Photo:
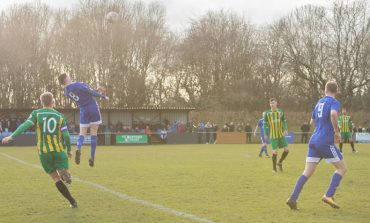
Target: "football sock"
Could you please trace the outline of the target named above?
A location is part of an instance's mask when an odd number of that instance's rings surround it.
[[[269,156],[266,144],[264,147],[264,149],[266,156]]]
[[[299,176],[293,191],[289,199],[290,199],[290,200],[295,202],[298,198],[301,191],[304,185],[308,179],[306,176],[302,175],[300,176]]]
[[[341,154],[342,152],[343,142],[342,144],[342,141],[339,145],[340,149]]]
[[[260,150],[259,156],[262,156],[263,151],[264,153],[264,147],[266,146],[262,146]]]
[[[77,142],[77,150],[81,150],[81,148],[83,144],[84,140],[84,136],[83,135],[79,135]]]
[[[287,156],[289,152],[285,151],[284,151],[279,161],[279,163],[282,163]]]
[[[350,143],[352,150],[353,151],[355,151],[354,144],[353,142]]]
[[[59,181],[55,183],[56,186],[59,191],[71,204],[75,202],[74,198],[71,195],[67,187],[66,186],[62,181]]]
[[[277,171],[275,170],[278,170],[276,168],[277,154],[273,154],[272,157],[273,166],[273,170]]]
[[[97,137],[96,135],[92,135],[91,138],[91,160],[94,160],[95,158],[95,154],[97,143]]]
[[[333,197],[336,191],[336,190],[339,185],[342,178],[342,176],[336,172],[335,172],[332,177],[332,179],[327,192],[326,195],[326,197]]]

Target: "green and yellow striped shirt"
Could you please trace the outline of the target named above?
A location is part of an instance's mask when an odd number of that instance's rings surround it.
[[[42,109],[34,110],[29,117],[26,122],[30,122],[34,125],[36,129],[37,141],[37,146],[39,154],[47,153],[55,151],[58,152],[64,152],[65,146],[64,142],[62,138],[62,131],[67,129],[66,120],[64,116],[56,110],[47,108]]]
[[[264,113],[264,123],[269,125],[270,129],[270,139],[276,139],[285,136],[284,133],[285,130],[287,130],[287,122],[285,118],[284,112],[280,109],[274,110],[276,111],[269,110]],[[266,130],[265,124],[264,124],[264,128],[265,134],[266,134],[265,128]]]
[[[338,123],[339,129],[341,133],[348,133],[352,131],[352,121],[350,116],[346,115],[340,115],[338,119]]]

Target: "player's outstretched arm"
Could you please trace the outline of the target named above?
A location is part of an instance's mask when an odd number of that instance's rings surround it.
[[[100,97],[108,100],[110,98],[100,93],[96,90],[92,89],[92,88],[85,84],[82,84],[80,85],[81,89],[82,89],[89,93],[93,96],[96,97]]]
[[[70,135],[68,131],[69,130],[66,130],[62,131],[62,132],[64,143],[67,149],[67,153],[70,159],[71,157],[72,159],[71,146],[71,142]]]
[[[10,136],[3,138],[2,143],[5,144],[9,143],[11,141],[19,135],[26,131],[29,128],[34,125],[31,121],[28,120],[26,121],[19,126]]]

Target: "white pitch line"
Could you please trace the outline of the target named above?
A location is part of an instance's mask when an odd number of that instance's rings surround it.
[[[197,217],[197,216],[180,211],[173,209],[157,204],[147,201],[143,200],[124,194],[110,189],[102,185],[79,178],[80,177],[73,176],[73,180],[89,185],[95,188],[108,193],[115,195],[120,198],[124,200],[130,201],[141,205],[146,206],[180,217],[192,220],[197,222],[204,223],[216,223],[212,221],[204,218]],[[43,170],[41,166],[29,163],[5,153],[0,153],[3,156],[13,160],[24,165]]]

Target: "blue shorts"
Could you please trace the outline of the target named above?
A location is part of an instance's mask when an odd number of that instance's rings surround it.
[[[80,107],[80,126],[83,127],[89,127],[91,123],[92,124],[101,124],[102,122],[100,111],[98,106],[96,102],[92,103],[91,103],[85,106]]]
[[[336,162],[343,160],[343,156],[335,145],[336,144],[309,144],[308,154],[307,155],[306,162],[312,162],[317,163],[321,161],[321,159],[325,159],[327,163],[331,163]]]

